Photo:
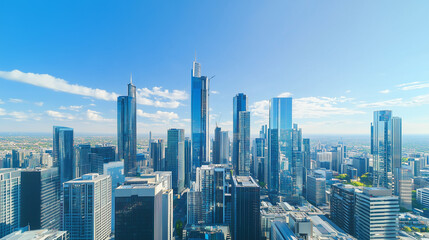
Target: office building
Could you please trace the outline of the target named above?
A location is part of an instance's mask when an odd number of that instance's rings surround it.
[[[233,137],[232,154],[232,158],[233,168],[236,173],[238,173],[238,169],[240,153],[240,120],[240,112],[245,111],[247,111],[247,96],[242,93],[238,93],[233,99]]]
[[[64,183],[63,224],[63,229],[69,233],[70,239],[92,239],[97,240],[105,239],[109,237],[111,233],[111,217],[112,205],[111,190],[112,192],[111,177],[108,175],[100,175],[96,173],[89,174],[86,174],[79,178],[74,179]]]
[[[2,240],[69,240],[68,233],[65,231],[61,231],[49,229],[29,230],[24,229],[20,229],[2,238]]]
[[[125,176],[135,176],[137,173],[137,141],[136,106],[136,87],[132,83],[132,77],[128,86],[128,96],[119,96],[117,102],[117,126],[118,148],[118,158],[120,161],[124,161],[124,172]]]
[[[196,168],[201,166],[205,162],[209,161],[209,113],[209,79],[205,76],[201,76],[201,66],[199,62],[194,61],[191,73],[192,84],[191,97],[191,125],[192,147],[192,176],[191,180],[195,182]]]
[[[429,188],[425,187],[427,188],[420,188],[416,190],[416,197],[418,202],[425,208],[429,208]]]
[[[264,163],[266,162],[264,158],[265,158],[265,150],[266,142],[264,138],[256,138],[253,143],[252,152],[252,154],[251,175],[255,178],[259,179],[258,180],[266,183],[265,178],[265,167]]]
[[[208,226],[200,225],[202,226],[191,225],[187,225],[183,232],[183,239],[186,240],[204,240],[208,239],[213,240],[231,240],[230,234],[228,226],[224,225],[212,225]]]
[[[21,171],[14,169],[8,168],[10,169],[0,169],[0,234],[0,238],[5,236],[13,232],[20,227],[21,205],[21,190],[20,192],[21,184]]]
[[[330,216],[332,221],[343,230],[348,234],[355,235],[355,204],[356,206],[355,193],[357,190],[357,188],[351,185],[336,183],[331,186],[330,203]]]
[[[282,221],[273,221],[271,224],[271,232],[270,236],[271,236],[270,240],[298,240],[294,233],[288,226],[286,222]]]
[[[91,152],[91,148],[90,144],[80,144],[77,146],[75,146],[74,151],[74,161],[73,178],[77,178],[85,174],[93,172],[91,170],[91,163],[90,158],[89,156]]]
[[[53,126],[53,151],[54,167],[58,167],[60,178],[60,182],[61,184],[69,180],[73,179],[73,175],[75,171],[75,167],[73,163],[74,161],[73,133],[73,129],[65,127]]]
[[[60,182],[60,180],[57,168],[42,169],[26,169],[21,172],[21,227],[28,226],[33,230],[40,229],[50,229],[61,230]]]
[[[248,111],[240,111],[239,114],[239,153],[237,173],[241,176],[250,176],[250,168],[251,164],[250,153],[250,112]]]
[[[357,173],[359,177],[368,172],[369,158],[365,157],[353,157],[351,158],[353,167],[357,169]]]
[[[268,145],[269,178],[268,186],[270,191],[275,193],[279,191],[280,185],[280,174],[282,158],[289,162],[292,158],[292,152],[286,147],[288,141],[290,144],[290,135],[287,134],[288,130],[292,130],[292,98],[273,98],[270,100],[269,113]]]
[[[318,206],[326,204],[326,179],[324,178],[320,178],[312,176],[308,176],[307,179],[307,186],[306,190],[307,200],[311,203],[316,206]]]
[[[201,210],[202,214],[202,220],[204,224],[223,224],[225,221],[224,217],[225,215],[225,201],[226,183],[225,179],[226,171],[224,167],[220,165],[204,165],[197,169],[197,179],[196,183],[201,194],[202,201],[201,199],[202,206]]]
[[[221,132],[221,128],[217,126],[216,126],[214,134],[213,149],[213,159],[212,163],[217,164],[221,164],[221,153],[222,143]]]
[[[230,151],[230,140],[228,135],[228,131],[222,131],[221,134],[221,150],[220,152],[221,164],[227,164],[229,163]]]
[[[203,205],[202,200],[202,193],[199,188],[199,186],[195,183],[197,182],[192,182],[192,185],[190,189],[187,193],[187,224],[192,225],[196,225],[205,223],[204,222],[203,218],[202,205]]]
[[[14,149],[13,151],[12,149],[12,168],[20,168],[21,166],[20,162],[21,156],[20,152],[19,151]]]
[[[232,239],[237,240],[259,240],[261,237],[260,206],[260,190],[259,186],[252,177],[246,176],[232,176],[232,204],[231,213],[232,217],[231,224],[231,231]]]
[[[153,141],[150,144],[150,156],[152,164],[151,164],[155,172],[156,171],[164,171],[165,169],[165,150],[164,141],[161,139]]]
[[[103,167],[103,171],[105,175],[109,175],[111,177],[112,185],[112,206],[111,223],[111,227],[114,232],[115,222],[115,192],[116,188],[124,183],[125,179],[125,177],[123,173],[124,169],[124,163],[121,161],[115,161],[113,162],[109,162],[104,164]]]
[[[412,210],[412,195],[413,185],[412,172],[410,169],[402,168],[395,168],[395,184],[394,195],[399,197],[399,201],[400,207],[404,208],[408,210]]]
[[[401,156],[397,155],[401,153],[401,146],[402,142],[401,135],[402,135],[401,122],[400,118],[394,117],[392,121],[392,111],[388,110],[374,111],[374,119],[371,128],[371,153],[373,156],[373,187],[384,187],[389,189],[393,189],[393,178],[394,168],[400,167],[400,162]]]
[[[185,176],[185,154],[184,129],[168,129],[168,136],[166,152],[166,170],[172,172],[172,182],[174,193],[180,194],[184,190]]]
[[[342,163],[343,165],[344,159],[344,150],[342,145],[337,145],[339,146],[332,147],[331,152],[332,159],[331,160],[331,170],[335,171],[339,173],[342,173],[341,168]]]
[[[306,170],[307,173],[310,169],[311,171],[311,155],[310,140],[309,138],[305,138],[303,139],[303,143],[304,161],[304,167]]]
[[[155,181],[151,182],[147,180],[137,178],[128,180],[124,184],[116,189],[115,196],[115,239],[120,240],[146,239],[161,240],[169,240],[173,239],[173,193],[172,189],[167,188],[166,184],[161,181],[156,181],[156,178],[163,178],[156,172]]]
[[[189,138],[185,138],[184,145],[184,152],[185,170],[185,182],[184,184],[186,189],[191,187],[191,180],[192,162],[192,143],[190,139]]]
[[[299,239],[311,239],[313,235],[313,225],[311,220],[306,213],[302,212],[291,212],[289,215],[289,227]]]
[[[378,239],[397,239],[399,228],[399,221],[398,217],[399,213],[399,202],[397,196],[392,196],[392,193],[390,189],[373,187],[375,188],[364,188],[362,193],[356,193],[356,206],[355,210],[356,218],[356,237],[361,240]]]

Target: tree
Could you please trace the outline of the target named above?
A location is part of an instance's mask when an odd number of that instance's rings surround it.
[[[364,185],[365,183],[365,186],[370,186],[368,187],[372,186],[372,179],[369,175],[369,173],[367,173],[363,174],[360,178],[360,183],[361,181]]]
[[[411,232],[412,231],[410,227],[406,226],[402,228],[404,229],[403,230],[406,232]]]
[[[259,181],[259,184],[261,188],[264,188],[266,185],[266,183],[262,181]]]
[[[182,239],[183,231],[183,222],[179,219],[180,220],[177,220],[175,225],[176,235],[180,238],[178,239]]]
[[[336,176],[337,179],[344,180],[348,181],[350,179],[348,175],[346,174],[338,174],[340,175]]]
[[[411,229],[415,232],[420,232],[420,229],[416,227],[412,227]]]

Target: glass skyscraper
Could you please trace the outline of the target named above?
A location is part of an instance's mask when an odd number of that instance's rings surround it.
[[[290,145],[291,139],[290,131],[292,128],[292,98],[272,98],[270,102],[269,113],[268,147],[269,170],[268,187],[271,192],[278,192],[280,185],[280,173],[281,165],[292,158],[292,151],[286,146]]]
[[[393,181],[394,168],[399,168],[401,163],[402,134],[401,119],[396,117],[392,117],[392,111],[388,110],[383,110],[379,111],[375,111],[373,122],[371,128],[371,152],[373,156],[373,186],[378,187],[383,187],[392,189]]]
[[[20,227],[21,207],[21,171],[14,169],[0,169],[0,234],[0,238],[1,238],[11,233]]]
[[[250,176],[250,167],[251,163],[250,154],[250,112],[248,111],[243,111],[239,112],[239,148],[238,171],[238,175],[243,176]]]
[[[203,162],[208,162],[209,150],[209,106],[208,108],[209,100],[209,79],[205,76],[201,76],[201,65],[194,60],[193,65],[191,73],[192,84],[191,97],[191,108],[192,152],[192,180],[195,182],[196,168],[201,166]]]
[[[73,179],[74,169],[75,169],[74,162],[74,155],[73,138],[74,136],[72,128],[57,126],[53,126],[53,147],[54,167],[58,167],[59,172],[60,176],[60,182],[61,184],[72,179]]]
[[[118,97],[117,106],[117,125],[118,147],[118,159],[124,161],[124,172],[125,176],[135,176],[137,173],[137,161],[136,157],[137,141],[136,110],[136,87],[132,83],[132,79],[128,86],[128,96],[122,96]]]
[[[166,171],[172,171],[172,184],[174,193],[180,193],[184,190],[185,176],[185,148],[184,129],[168,129],[168,136],[166,154]]]
[[[233,138],[232,155],[232,159],[233,167],[236,172],[238,172],[239,158],[240,153],[239,152],[240,144],[239,146],[240,138],[240,126],[239,122],[240,112],[243,111],[247,111],[247,97],[246,95],[242,93],[238,93],[233,99]]]

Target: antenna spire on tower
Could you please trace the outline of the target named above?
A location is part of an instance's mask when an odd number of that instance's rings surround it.
[[[132,85],[132,72],[130,75],[130,82]]]

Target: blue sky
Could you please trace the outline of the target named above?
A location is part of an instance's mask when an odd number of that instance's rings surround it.
[[[146,134],[151,130],[156,134],[165,134],[167,128],[173,127],[184,128],[189,134],[190,122],[190,72],[195,53],[202,66],[202,74],[212,77],[210,102],[212,127],[217,122],[223,129],[232,130],[232,97],[239,92],[247,93],[252,114],[252,134],[256,134],[261,124],[267,122],[268,100],[276,96],[292,96],[294,100],[294,121],[302,126],[304,134],[368,134],[373,110],[392,109],[396,116],[403,117],[403,134],[429,134],[429,1],[152,1],[0,1],[0,132],[50,132],[53,124],[73,127],[77,133],[112,134],[116,133],[116,96],[125,94],[131,72],[135,84],[139,90],[138,134]]]

